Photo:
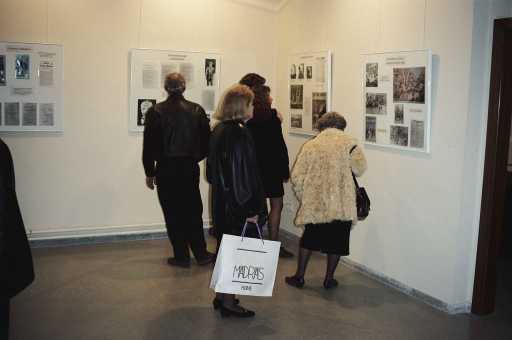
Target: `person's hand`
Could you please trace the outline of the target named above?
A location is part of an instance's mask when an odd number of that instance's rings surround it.
[[[246,218],[246,223],[252,223],[257,224],[258,220],[258,215],[257,215],[250,217]]]
[[[154,190],[155,184],[155,177],[146,177],[146,185],[150,190]]]
[[[277,116],[280,121],[283,122],[283,118],[284,120],[282,113],[279,111],[277,111]]]

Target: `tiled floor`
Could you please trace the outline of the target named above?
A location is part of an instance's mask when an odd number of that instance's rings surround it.
[[[469,315],[447,315],[347,268],[341,265],[336,273],[341,285],[335,291],[326,291],[321,287],[325,265],[323,256],[318,255],[312,258],[306,280],[306,287],[300,290],[289,287],[283,281],[284,276],[294,272],[296,258],[280,261],[273,298],[242,298],[242,304],[258,312],[254,319],[223,319],[211,308],[212,292],[208,287],[212,267],[192,266],[191,270],[172,268],[164,263],[170,252],[167,240],[154,240],[101,245],[38,249],[34,249],[37,282],[13,301],[11,339],[21,340],[42,339],[55,340],[210,339],[454,339],[512,339],[511,293],[504,293],[498,300],[498,311],[494,315],[482,318]],[[512,289],[512,278],[508,274],[500,280],[500,289]]]

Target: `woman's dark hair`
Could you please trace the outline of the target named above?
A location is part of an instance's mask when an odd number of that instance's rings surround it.
[[[240,84],[248,86],[251,88],[258,86],[264,85],[266,81],[267,80],[263,77],[255,73],[247,73],[239,82]]]
[[[344,130],[346,128],[347,124],[347,123],[344,117],[336,112],[329,112],[325,114],[317,121],[316,128],[320,131],[322,131],[328,128],[335,128],[340,130]]]
[[[254,103],[255,112],[256,112],[261,109],[269,109],[271,105],[270,102],[269,96],[271,91],[270,87],[269,87],[265,85],[260,85],[252,87],[252,89],[254,93],[254,100],[253,105]]]

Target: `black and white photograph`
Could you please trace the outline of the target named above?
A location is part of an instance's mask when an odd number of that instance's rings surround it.
[[[156,99],[138,99],[137,121],[137,126],[144,126],[145,122],[145,117],[147,112],[152,106],[156,105]]]
[[[0,126],[4,125],[3,124],[3,105],[0,101]]]
[[[302,114],[291,114],[291,127],[294,128],[302,128]]]
[[[16,79],[21,79],[26,80],[30,79],[30,55],[26,54],[17,54],[15,60],[15,69]]]
[[[327,94],[326,92],[313,92],[312,95],[312,127],[316,130],[317,121],[327,112],[326,104]]]
[[[298,79],[304,79],[304,65],[302,62],[300,65],[299,63],[298,70]]]
[[[6,64],[5,55],[0,55],[0,86],[6,86]]]
[[[424,121],[415,120],[411,120],[411,137],[410,146],[416,148],[423,149],[425,144],[425,125]]]
[[[296,79],[297,77],[297,66],[294,64],[292,64],[290,70],[290,79]]]
[[[365,135],[365,139],[367,142],[376,143],[376,117],[368,116],[366,118]]]
[[[366,66],[366,87],[378,87],[378,63],[367,63]]]
[[[37,124],[37,103],[23,103],[22,105],[23,111],[22,109],[23,114],[22,123],[23,126],[36,126]]]
[[[385,93],[366,93],[366,114],[376,114],[383,115],[387,114],[387,94]]]
[[[311,66],[306,66],[306,77],[309,81],[310,80],[313,78],[313,67]]]
[[[425,67],[413,67],[411,68],[393,68],[393,98],[394,102],[418,103],[425,104]]]
[[[303,109],[303,85],[291,85],[290,88],[290,105],[291,109]]]
[[[408,145],[408,127],[401,126],[391,125],[390,138],[390,144],[407,147]]]
[[[42,126],[53,126],[55,125],[54,118],[54,103],[41,103],[39,106],[40,111],[39,114],[39,125]]]
[[[395,124],[404,124],[404,104],[395,104],[395,120],[394,118]]]
[[[210,86],[214,86],[214,78],[216,71],[216,60],[214,59],[205,59],[205,75],[207,87]]]
[[[4,116],[5,126],[20,126],[20,106],[18,102],[6,102],[4,105]]]

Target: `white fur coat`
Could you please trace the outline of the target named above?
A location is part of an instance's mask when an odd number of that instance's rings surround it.
[[[331,128],[323,131],[313,139],[304,144],[298,156],[292,171],[291,180],[295,194],[300,202],[295,221],[296,225],[327,223],[336,220],[357,222],[357,214],[355,192],[355,187],[352,177],[352,171],[357,176],[361,176],[367,168],[367,161],[360,146],[356,147],[350,155],[350,150],[357,144],[357,140],[337,129]]]

